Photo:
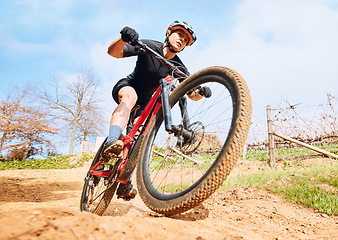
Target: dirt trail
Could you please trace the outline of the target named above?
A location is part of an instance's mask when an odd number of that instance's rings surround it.
[[[200,206],[184,214],[169,218],[158,215],[146,208],[139,197],[130,202],[114,199],[111,205],[103,217],[79,211],[79,202],[83,180],[87,167],[65,170],[28,170],[0,171],[0,239],[101,239],[172,239],[176,240],[183,239],[286,239],[338,239],[338,216],[329,216],[315,212],[311,209],[298,205],[287,203],[280,197],[263,190],[257,190],[253,188],[239,188],[226,191],[218,191]],[[241,161],[231,174],[246,173],[262,169],[262,163],[253,161]]]

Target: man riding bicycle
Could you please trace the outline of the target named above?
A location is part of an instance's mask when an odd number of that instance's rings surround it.
[[[116,85],[113,87],[112,94],[115,101],[118,105],[111,116],[109,132],[104,148],[103,155],[106,157],[113,153],[118,154],[122,151],[124,144],[119,138],[123,130],[127,125],[131,110],[136,105],[140,106],[136,113],[137,118],[147,105],[152,95],[159,86],[159,80],[171,74],[170,70],[165,66],[156,58],[137,49],[132,45],[138,40],[139,34],[133,29],[125,26],[121,31],[121,36],[110,44],[108,48],[108,54],[114,57],[119,58],[134,56],[138,56],[137,62],[133,72],[126,77],[118,81]],[[166,38],[164,43],[152,40],[142,40],[146,45],[167,59],[171,59],[174,65],[186,68],[177,54],[183,50],[186,46],[191,46],[196,40],[195,34],[191,26],[184,21],[174,21],[168,28],[166,32]],[[125,185],[121,184],[117,191],[119,197],[128,200],[135,197],[136,191],[129,182]],[[204,96],[208,97],[211,93],[210,88],[204,87],[202,90],[189,93],[188,97],[195,101],[199,100]]]

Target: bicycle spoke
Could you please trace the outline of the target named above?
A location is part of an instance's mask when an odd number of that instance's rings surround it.
[[[154,187],[159,191],[164,192],[168,192],[182,191],[189,187],[205,174],[207,170],[213,163],[218,156],[211,153],[217,151],[207,150],[216,146],[209,146],[213,140],[217,144],[217,149],[220,149],[229,131],[232,118],[232,102],[230,94],[226,94],[225,87],[219,89],[219,84],[206,84],[216,91],[210,99],[205,98],[197,102],[189,101],[187,110],[190,124],[195,124],[190,130],[196,133],[203,132],[201,135],[195,134],[195,142],[178,147],[178,136],[168,135],[165,130],[161,127],[154,142],[153,153],[151,158],[153,162],[149,162],[149,170]],[[182,124],[182,119],[180,116],[180,111],[177,106],[173,110],[174,120],[181,119],[173,124],[178,125]],[[190,152],[194,153],[195,149],[199,148],[197,154],[185,154],[185,152]]]

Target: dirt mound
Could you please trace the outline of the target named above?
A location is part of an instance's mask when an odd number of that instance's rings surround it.
[[[154,213],[146,208],[139,197],[130,202],[114,199],[104,216],[100,217],[89,213],[79,211],[79,201],[86,168],[63,170],[30,170],[0,171],[0,239],[161,239],[302,239],[337,239],[338,225],[338,216],[329,216],[315,212],[311,209],[298,205],[288,203],[279,197],[264,190],[258,190],[254,188],[238,188],[225,191],[218,191],[200,206],[186,213],[168,218]],[[262,166],[262,162],[242,161],[236,167],[232,174],[246,173],[259,170]]]

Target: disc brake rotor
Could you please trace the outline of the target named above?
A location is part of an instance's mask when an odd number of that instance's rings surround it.
[[[188,130],[191,134],[191,138],[184,138],[184,136],[179,134],[178,138],[177,145],[181,151],[183,153],[187,155],[192,153],[196,151],[200,145],[203,140],[204,136],[204,125],[200,122],[198,121],[193,123],[188,126]]]

